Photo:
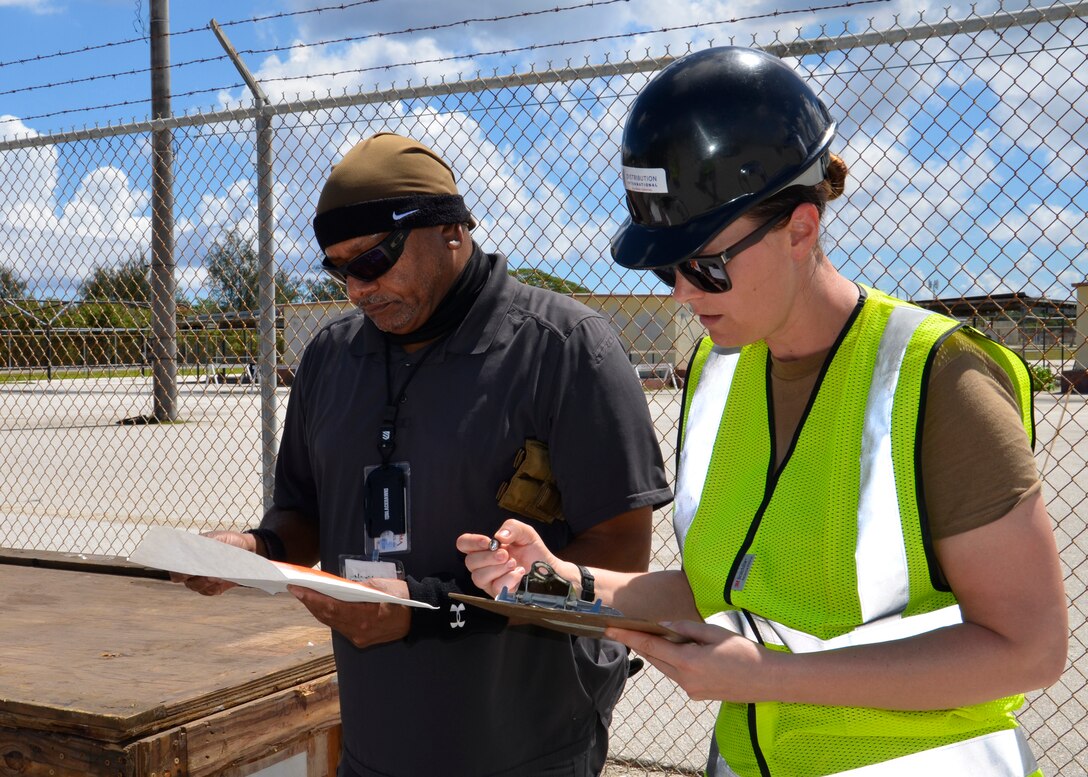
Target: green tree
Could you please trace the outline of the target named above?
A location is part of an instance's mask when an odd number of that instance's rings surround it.
[[[259,293],[258,289],[259,263],[257,252],[250,240],[234,230],[229,230],[222,238],[215,241],[204,259],[209,276],[211,298],[221,309],[240,311],[259,311]],[[275,272],[276,304],[295,302],[301,295],[303,290],[300,284],[294,280],[282,269]]]
[[[508,272],[516,279],[528,285],[544,288],[564,294],[585,293],[592,293],[590,289],[574,281],[564,279],[535,268],[518,268]]]
[[[92,274],[81,283],[79,292],[84,302],[125,302],[148,303],[151,297],[150,282],[150,265],[143,256],[133,255],[117,267],[97,266],[93,269]]]
[[[26,297],[27,285],[14,271],[4,265],[0,265],[0,298],[19,299],[23,299]]]
[[[308,301],[318,302],[341,301],[347,298],[346,288],[330,277],[324,277],[317,280],[310,280],[306,282],[305,297]]]

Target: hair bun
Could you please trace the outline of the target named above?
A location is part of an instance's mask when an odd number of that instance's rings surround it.
[[[842,158],[832,153],[830,157],[827,169],[826,180],[829,187],[829,193],[828,200],[833,200],[842,195],[845,191],[846,180],[848,172],[848,167]]]

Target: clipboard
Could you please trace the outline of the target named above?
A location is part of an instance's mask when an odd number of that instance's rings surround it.
[[[596,613],[493,600],[486,598],[455,593],[449,593],[450,598],[502,615],[519,620],[519,624],[530,624],[578,636],[601,638],[606,627],[610,626],[643,632],[663,637],[674,643],[688,643],[690,639],[657,623],[615,614]]]

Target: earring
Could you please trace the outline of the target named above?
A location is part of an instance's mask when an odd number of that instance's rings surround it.
[[[449,240],[447,244],[452,249],[459,248],[463,243],[459,240]]]

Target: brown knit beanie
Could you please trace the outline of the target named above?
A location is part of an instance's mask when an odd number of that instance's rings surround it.
[[[318,242],[323,250],[329,246],[358,236],[408,228],[460,223],[476,226],[457,189],[453,172],[445,162],[430,149],[415,141],[392,133],[379,133],[355,145],[333,169],[321,192],[313,225]]]

